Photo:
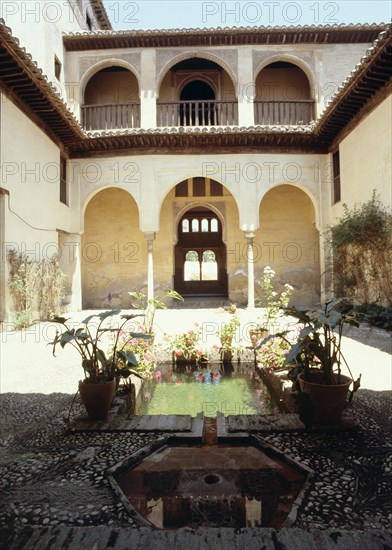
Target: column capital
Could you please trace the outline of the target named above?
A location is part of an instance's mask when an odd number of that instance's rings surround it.
[[[155,239],[156,235],[156,233],[154,232],[144,232],[143,234],[146,240],[151,241],[153,241]]]
[[[256,235],[254,231],[244,231],[244,235],[246,239],[254,239]]]

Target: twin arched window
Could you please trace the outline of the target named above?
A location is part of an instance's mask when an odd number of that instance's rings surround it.
[[[184,271],[184,281],[214,281],[218,280],[218,266],[215,253],[211,250],[205,250],[200,253],[194,250],[190,250],[185,254]]]

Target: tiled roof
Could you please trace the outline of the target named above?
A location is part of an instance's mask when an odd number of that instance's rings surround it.
[[[29,107],[65,146],[71,145],[84,137],[84,131],[54,86],[32,58],[20,44],[18,39],[12,36],[12,30],[6,26],[4,20],[0,19],[0,86],[13,97]]]
[[[325,138],[330,139],[338,133],[343,125],[345,126],[353,117],[353,109],[359,111],[377,92],[391,81],[392,77],[392,24],[388,24],[381,33],[340,86],[326,105],[323,111],[316,121],[315,132]]]
[[[123,30],[80,32],[64,34],[63,39],[66,50],[73,51],[92,49],[154,47],[197,46],[237,45],[250,44],[278,44],[313,43],[317,44],[336,43],[368,43],[373,41],[384,27],[386,23],[374,24],[348,24],[320,26],[312,25],[308,26],[266,27],[240,27],[150,30]]]

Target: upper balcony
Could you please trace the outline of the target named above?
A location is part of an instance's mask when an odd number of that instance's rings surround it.
[[[268,65],[259,72],[256,79],[256,96],[254,102],[254,116],[256,125],[306,125],[315,119],[315,104],[311,94],[311,89],[308,78],[302,69],[291,63],[279,61]]]
[[[253,118],[248,106],[247,123],[241,122],[238,102],[232,78],[225,69],[212,61],[198,57],[186,59],[175,64],[165,73],[156,91],[143,95],[143,108],[141,108],[139,85],[136,76],[128,69],[117,65],[104,68],[95,73],[86,84],[81,112],[82,123],[85,129],[103,131],[118,129],[149,128],[154,127],[178,127],[245,126],[257,125],[270,126],[287,126],[308,125],[315,117],[315,105],[308,77],[302,69],[291,63],[280,61],[269,64],[258,73],[254,86],[248,88],[256,91],[253,101]],[[252,98],[246,98],[246,102],[252,110]]]
[[[238,125],[238,106],[233,82],[225,70],[215,62],[197,57],[178,62],[168,71],[161,83],[159,91],[159,99],[157,103],[157,126],[161,127],[170,126],[231,126]]]
[[[101,70],[93,75],[86,85],[84,96],[84,103],[81,109],[82,120],[82,124],[86,130],[103,130],[137,128],[141,127],[139,92],[138,82],[134,74],[125,68],[118,66],[111,66]]]

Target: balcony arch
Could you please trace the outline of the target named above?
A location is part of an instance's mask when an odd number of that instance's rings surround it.
[[[110,63],[106,61],[104,65],[92,67],[82,83],[82,124],[86,130],[108,130],[140,127],[140,95],[138,78],[126,63],[118,62]]]
[[[197,126],[234,125],[238,124],[238,106],[233,76],[224,64],[213,55],[206,54],[202,56],[193,54],[182,54],[167,64],[159,79],[157,114],[157,126]]]
[[[258,69],[255,79],[256,94],[255,99],[255,123],[262,125],[299,125],[308,124],[315,119],[314,83],[312,73],[308,66],[300,60],[289,56],[268,58]]]

